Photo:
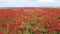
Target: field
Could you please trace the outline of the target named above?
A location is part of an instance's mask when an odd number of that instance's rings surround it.
[[[60,34],[60,8],[3,8],[1,9],[0,10],[0,34]]]

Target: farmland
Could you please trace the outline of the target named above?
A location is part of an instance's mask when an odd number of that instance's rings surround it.
[[[5,9],[0,9],[0,34],[60,34],[60,8],[3,8]]]

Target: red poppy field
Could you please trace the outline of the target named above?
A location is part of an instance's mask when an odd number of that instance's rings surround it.
[[[0,34],[60,34],[60,8],[2,8],[4,9],[0,9]]]

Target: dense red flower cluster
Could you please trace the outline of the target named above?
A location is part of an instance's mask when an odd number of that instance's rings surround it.
[[[0,34],[60,34],[59,31],[60,33],[60,8],[7,8],[5,9],[0,9]]]

